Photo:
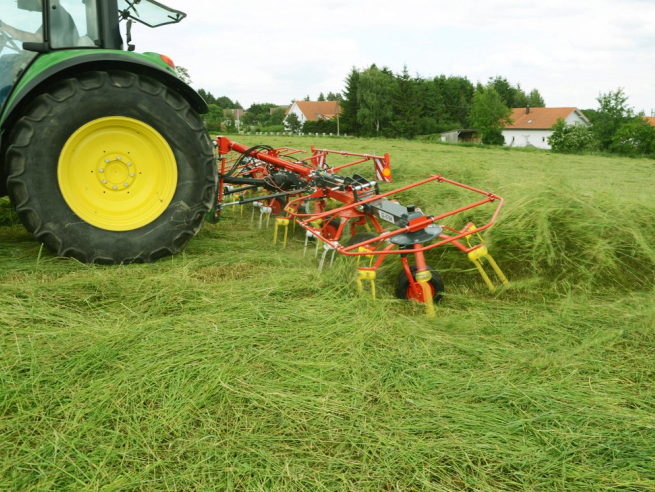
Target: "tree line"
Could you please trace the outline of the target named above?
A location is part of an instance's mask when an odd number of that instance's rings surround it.
[[[512,107],[545,107],[544,99],[536,88],[526,94],[519,84],[513,85],[504,77],[491,78],[486,84],[473,84],[467,77],[442,75],[432,78],[410,75],[406,66],[400,74],[394,74],[388,67],[378,68],[375,64],[365,69],[353,68],[346,78],[343,93],[333,92],[319,94],[317,101],[341,101],[340,131],[351,135],[412,138],[418,135],[428,135],[461,128],[481,128],[486,143],[498,143],[498,132],[493,130]],[[242,123],[257,130],[282,130],[285,110],[272,103],[255,103],[247,109],[241,119]],[[237,101],[233,102],[226,96],[216,98],[208,91],[200,89],[199,93],[209,103],[210,111],[205,120],[210,129],[230,129],[235,125],[229,115],[224,115],[224,109],[242,108]],[[303,125],[291,123],[295,130],[310,133],[318,132],[337,133],[337,122],[333,120],[321,120],[316,122],[307,121]],[[479,107],[476,112],[476,93]],[[309,94],[304,100],[310,100]],[[489,125],[494,128],[487,131]]]
[[[384,67],[380,69],[375,64],[365,69],[352,68],[346,78],[344,92],[320,93],[317,100],[341,101],[340,131],[349,135],[412,138],[421,135],[436,134],[455,129],[477,129],[484,144],[504,144],[502,129],[511,123],[511,108],[545,107],[545,101],[536,88],[526,93],[519,84],[514,85],[502,76],[490,78],[485,85],[479,82],[474,84],[466,77],[441,75],[431,78],[410,75],[406,66],[399,75]],[[655,127],[628,105],[628,96],[620,89],[599,95],[597,108],[581,110],[592,123],[592,127],[567,125],[561,120],[553,128],[553,135],[548,139],[553,151],[570,153],[601,152],[632,156],[655,156]],[[286,108],[270,103],[253,103],[241,117],[241,123],[259,131],[283,131]],[[234,116],[227,109],[243,109],[239,103],[226,96],[217,97],[201,88],[198,93],[208,102],[209,112],[204,118],[211,131],[236,131]],[[291,121],[291,130],[309,133],[337,133],[337,121],[333,120],[305,121]],[[310,101],[309,95],[303,100]]]
[[[363,70],[353,68],[346,78],[342,106],[341,123],[344,132],[355,135],[412,138],[418,135],[429,135],[457,129],[485,127],[483,140],[491,138],[492,133],[497,138],[497,131],[486,132],[486,126],[493,126],[511,113],[510,108],[523,107],[545,107],[545,102],[537,88],[526,93],[519,84],[514,85],[503,77],[490,78],[486,84],[478,82],[474,84],[466,77],[441,75],[431,78],[424,78],[419,75],[411,76],[406,66],[399,75],[384,67],[380,69],[375,64]],[[493,109],[493,118],[478,118]]]

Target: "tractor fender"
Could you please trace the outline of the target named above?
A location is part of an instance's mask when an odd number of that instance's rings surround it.
[[[23,112],[22,108],[31,101],[35,94],[42,92],[47,86],[53,82],[88,71],[96,71],[119,70],[148,76],[157,80],[169,88],[180,94],[198,114],[204,114],[208,112],[208,105],[197,92],[171,72],[142,56],[137,57],[126,55],[120,52],[112,53],[104,52],[100,54],[86,54],[67,59],[45,69],[31,79],[10,102],[5,112],[5,116],[2,126],[2,130],[10,129]]]

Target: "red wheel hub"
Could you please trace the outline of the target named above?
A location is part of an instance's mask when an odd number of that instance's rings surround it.
[[[325,238],[330,239],[335,239],[337,235],[338,231],[338,227],[336,227],[331,224],[327,224],[323,229],[323,234]]]
[[[279,215],[284,209],[284,205],[281,200],[280,200],[276,198],[272,198],[271,200],[270,198],[268,205],[272,210],[271,214],[275,215]]]
[[[418,295],[410,284],[407,289],[406,296],[407,300],[415,301],[423,303],[425,302],[424,294],[423,293],[423,289],[419,283],[416,283],[416,290],[418,290]],[[430,283],[428,283],[429,290],[431,298],[434,298],[434,294],[435,294],[433,285]]]

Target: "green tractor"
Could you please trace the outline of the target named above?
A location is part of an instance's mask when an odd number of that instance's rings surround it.
[[[153,28],[181,21],[185,14],[150,0],[0,0],[0,196],[8,195],[25,228],[58,256],[68,256],[87,263],[149,262],[179,252],[200,229],[214,201],[217,177],[212,144],[200,115],[208,111],[205,101],[179,77],[170,58],[154,53],[136,54],[130,42],[130,31],[133,20]],[[124,47],[120,29],[121,20],[127,23],[127,51]]]

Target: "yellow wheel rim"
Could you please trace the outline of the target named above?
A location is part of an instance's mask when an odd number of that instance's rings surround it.
[[[175,157],[168,143],[154,128],[138,120],[119,116],[96,119],[79,128],[67,141],[60,155],[58,166],[58,182],[65,201],[80,218],[92,225],[105,230],[126,231],[137,229],[150,223],[160,216],[168,207],[174,195],[177,184],[177,167]]]

